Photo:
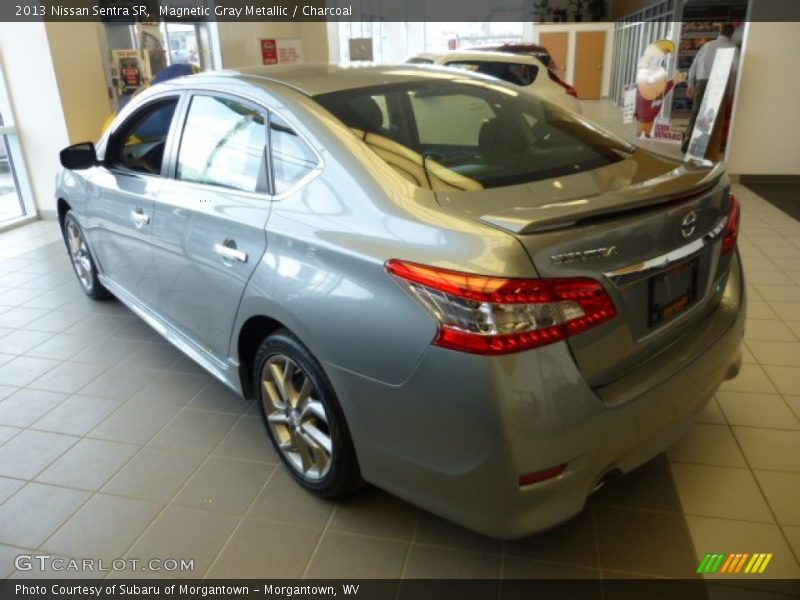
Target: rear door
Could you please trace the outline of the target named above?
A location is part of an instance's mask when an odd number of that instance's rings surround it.
[[[227,356],[230,334],[243,290],[266,248],[265,227],[271,208],[271,185],[267,151],[268,115],[267,110],[241,98],[219,93],[194,92],[188,99],[180,137],[172,167],[172,177],[165,182],[156,200],[153,234],[154,261],[160,289],[156,305],[159,314],[210,355],[223,363]]]

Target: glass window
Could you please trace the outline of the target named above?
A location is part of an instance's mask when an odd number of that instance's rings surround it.
[[[111,152],[112,162],[127,169],[139,172],[160,175],[169,130],[177,104],[177,98],[156,102],[135,113],[127,122],[123,123],[121,130],[114,134]]]
[[[468,61],[453,61],[446,64],[449,67],[460,68],[498,78],[516,85],[526,86],[532,84],[535,80],[538,73],[538,66],[521,63],[491,61]]]
[[[184,128],[178,159],[177,177],[181,180],[214,185],[250,192],[266,190],[266,136],[265,119],[262,112],[228,98],[200,95],[193,97]]]
[[[550,103],[540,101],[536,96],[497,86],[452,81],[395,84],[350,90],[316,96],[315,100],[352,128],[367,145],[400,174],[417,185],[439,189],[473,190],[526,183],[595,169],[617,162],[634,150],[632,146],[577,115]],[[365,98],[372,99],[384,95],[387,105],[398,109],[389,112],[391,137],[381,128],[376,127],[363,133],[364,110],[377,111]],[[396,114],[408,117],[395,119]]]
[[[290,188],[316,167],[317,159],[313,151],[291,127],[287,122],[273,113],[270,118],[270,138],[274,185],[274,193],[279,194]]]

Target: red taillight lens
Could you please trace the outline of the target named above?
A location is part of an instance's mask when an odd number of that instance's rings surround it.
[[[728,218],[722,250],[723,254],[730,252],[735,248],[738,237],[740,222],[740,202],[731,193],[730,198],[730,204]]]
[[[519,478],[519,486],[522,487],[554,478],[562,474],[566,468],[566,464],[565,464],[538,472],[521,475]]]
[[[434,343],[442,347],[479,354],[502,354],[520,351],[556,342],[610,320],[617,314],[613,303],[599,282],[589,279],[513,279],[478,275],[443,269],[392,259],[385,264],[388,272],[401,279],[417,299],[432,313],[439,323],[439,331]]]

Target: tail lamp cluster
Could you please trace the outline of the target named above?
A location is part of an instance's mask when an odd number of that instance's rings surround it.
[[[731,252],[735,247],[737,242],[740,225],[740,217],[741,213],[740,202],[731,193],[730,197],[729,211],[725,234],[723,241],[722,252],[724,254]]]
[[[466,352],[488,355],[507,354],[550,344],[582,332],[608,321],[616,315],[615,306],[599,282],[589,279],[525,279],[484,276],[449,270],[393,259],[386,263],[387,270],[405,284],[411,292],[434,316],[438,323],[438,333],[434,345]]]

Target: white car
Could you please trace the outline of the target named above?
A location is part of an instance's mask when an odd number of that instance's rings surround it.
[[[428,64],[459,68],[492,76],[517,85],[537,95],[575,112],[581,113],[580,105],[577,99],[568,93],[567,89],[549,77],[547,67],[538,59],[530,55],[514,54],[502,52],[472,51],[451,51],[440,53],[421,53],[409,59],[406,63],[417,64]]]

